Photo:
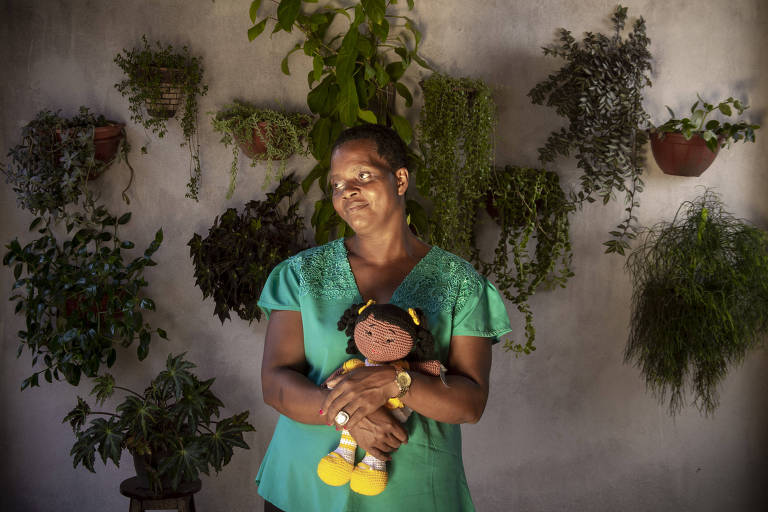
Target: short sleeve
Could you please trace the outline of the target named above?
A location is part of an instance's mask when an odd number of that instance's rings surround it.
[[[273,310],[292,310],[296,311],[300,310],[298,277],[293,266],[289,258],[278,264],[272,271],[267,279],[257,304],[266,314],[268,319]]]
[[[495,286],[482,276],[477,276],[476,280],[468,280],[463,283],[460,295],[460,300],[454,313],[452,335],[485,337],[492,338],[492,343],[497,343],[500,336],[512,331],[506,308],[502,299]]]

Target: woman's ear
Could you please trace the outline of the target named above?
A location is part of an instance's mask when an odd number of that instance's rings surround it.
[[[409,173],[406,167],[402,167],[394,172],[397,195],[404,196],[408,188],[409,184]]]

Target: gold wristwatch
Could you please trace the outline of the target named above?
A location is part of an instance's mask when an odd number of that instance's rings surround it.
[[[394,366],[396,373],[395,378],[395,382],[399,388],[399,392],[397,396],[393,397],[399,399],[403,397],[408,391],[411,385],[412,381],[410,374],[406,370],[399,366]]]

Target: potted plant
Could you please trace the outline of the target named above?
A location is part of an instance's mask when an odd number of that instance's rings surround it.
[[[525,317],[525,345],[509,340],[505,341],[505,348],[514,352],[528,354],[535,349],[535,329],[533,323],[533,314],[526,300],[541,288],[550,289],[556,286],[564,287],[568,279],[574,275],[570,268],[572,253],[569,231],[569,214],[574,207],[567,199],[559,183],[559,177],[555,173],[540,169],[507,166],[502,169],[495,168],[491,178],[492,184],[488,193],[487,210],[500,229],[493,262],[485,262],[478,256],[478,262],[481,272],[493,280],[498,289],[510,300]]]
[[[230,170],[230,183],[226,198],[230,199],[235,188],[238,168],[238,146],[252,161],[251,166],[255,167],[258,161],[266,161],[268,165],[265,184],[270,183],[272,176],[272,165],[275,160],[281,161],[276,177],[282,178],[285,168],[285,160],[294,154],[308,155],[307,140],[312,118],[305,114],[288,112],[256,107],[245,102],[236,101],[225,107],[213,116],[212,123],[214,130],[222,134],[221,142],[227,147],[232,146],[233,152],[233,159]]]
[[[672,222],[663,222],[648,230],[641,245],[629,256],[626,266],[632,276],[633,290],[630,332],[625,352],[625,361],[641,368],[647,386],[662,403],[667,402],[672,415],[687,405],[686,394],[693,394],[693,403],[705,414],[712,414],[718,405],[718,387],[730,368],[742,362],[748,351],[761,344],[768,326],[768,233],[728,213],[719,197],[708,190],[702,196],[682,204]]]
[[[282,179],[274,192],[268,193],[265,201],[249,201],[241,214],[234,208],[227,209],[221,216],[217,216],[205,239],[195,233],[188,243],[193,264],[196,283],[202,291],[204,298],[212,296],[215,303],[214,314],[218,316],[221,322],[229,318],[232,310],[241,318],[250,322],[254,319],[260,321],[262,312],[256,304],[269,274],[278,263],[307,247],[303,240],[303,220],[298,211],[298,204],[290,202],[291,197],[299,186],[291,174]],[[289,199],[289,205],[283,212],[280,206],[284,199]]]
[[[48,110],[40,111],[33,120],[22,128],[21,142],[9,150],[10,162],[0,168],[17,196],[19,206],[35,214],[61,216],[67,205],[78,203],[84,196],[88,180],[98,177],[116,160],[125,160],[131,171],[131,179],[122,193],[124,201],[129,202],[126,193],[132,182],[133,172],[127,157],[130,147],[125,137],[125,132],[122,124],[106,120],[103,116],[93,116],[86,107],[80,107],[78,115],[68,118]]]
[[[418,141],[424,164],[414,174],[415,183],[420,194],[431,201],[432,207],[429,223],[430,242],[467,259],[472,259],[475,253],[473,231],[477,209],[489,190],[494,156],[493,133],[496,122],[496,112],[490,89],[481,81],[467,78],[453,78],[435,73],[422,83],[424,102],[418,126]]]
[[[643,189],[644,147],[648,139],[646,129],[650,119],[642,104],[644,87],[650,86],[651,55],[648,50],[650,41],[646,35],[645,22],[642,17],[635,22],[632,31],[625,40],[622,35],[627,18],[627,8],[619,5],[611,18],[614,30],[613,36],[588,32],[582,42],[578,43],[568,30],[560,29],[558,46],[544,49],[544,55],[565,59],[565,65],[533,88],[529,93],[532,103],[550,106],[568,121],[567,125],[552,133],[543,147],[539,149],[539,158],[543,165],[552,162],[559,156],[574,156],[582,173],[580,179],[581,190],[570,199],[580,207],[585,201],[593,202],[598,195],[604,203],[609,202],[616,191],[624,192],[626,206],[624,219],[611,234],[612,239],[604,243],[607,253],[624,254],[637,229],[634,209],[639,206],[638,195]]]
[[[664,173],[679,176],[700,176],[713,162],[720,148],[739,140],[754,142],[755,138],[754,132],[760,126],[741,121],[735,123],[725,122],[721,123],[716,119],[706,120],[715,111],[729,117],[735,112],[740,116],[749,106],[731,97],[715,105],[708,103],[697,95],[698,99],[690,108],[691,116],[677,119],[673,111],[667,107],[671,117],[667,122],[651,130],[651,147],[655,160]]]
[[[191,55],[186,45],[179,52],[170,45],[164,46],[159,42],[150,45],[146,37],[142,35],[142,46],[131,50],[123,49],[123,53],[119,53],[114,60],[125,74],[125,78],[114,86],[123,96],[128,97],[131,119],[161,138],[167,133],[167,120],[175,117],[180,105],[183,112],[180,120],[184,141],[181,145],[190,148],[190,180],[187,185],[187,197],[198,200],[201,172],[197,134],[198,110],[198,97],[203,96],[207,93],[207,85],[203,85],[203,73],[202,58]],[[141,150],[146,153],[146,145]]]
[[[76,439],[71,451],[74,467],[81,464],[93,473],[97,450],[104,465],[109,458],[118,467],[122,451],[127,450],[133,455],[138,475],[146,487],[159,494],[165,486],[176,490],[181,483],[197,480],[200,472],[208,474],[211,467],[218,472],[230,462],[234,448],[249,449],[242,434],[256,430],[248,421],[249,411],[220,419],[220,409],[225,406],[211,390],[215,379],[200,380],[191,370],[197,366],[183,358],[185,354],[168,356],[165,367],[141,393],[118,385],[110,374],[103,374],[94,380],[95,385],[91,394],[96,396],[96,401],[100,406],[119,389],[127,396],[112,412],[92,410],[87,402],[78,396],[77,406],[63,419],[72,426]],[[94,416],[86,427],[85,421]]]
[[[143,275],[146,267],[156,264],[151,258],[162,242],[162,230],[158,230],[153,240],[141,256],[128,260],[126,252],[134,247],[134,242],[119,238],[119,228],[129,222],[131,214],[126,213],[118,217],[112,215],[102,206],[96,206],[88,196],[81,209],[74,213],[64,213],[66,236],[59,235],[60,229],[55,229],[56,218],[52,216],[37,217],[30,225],[30,231],[37,231],[40,237],[23,246],[16,238],[8,244],[2,263],[12,269],[15,281],[10,300],[16,303],[15,312],[25,316],[25,329],[18,332],[19,340],[18,358],[26,347],[33,355],[32,366],[40,363],[42,367],[23,381],[22,388],[39,385],[40,374],[49,382],[63,378],[72,385],[77,385],[82,374],[93,378],[104,363],[110,368],[116,360],[118,346],[126,347],[138,340],[138,358],[145,359],[153,332],[165,339],[166,335],[162,329],[153,329],[144,319],[141,312],[155,309],[154,301],[140,293],[148,284]]]
[[[323,197],[316,202],[311,222],[315,229],[315,242],[324,243],[333,235],[346,234],[348,228],[336,214],[331,203],[327,180],[330,164],[330,150],[339,133],[346,127],[366,122],[391,125],[408,145],[413,140],[410,121],[395,112],[392,99],[395,93],[403,98],[406,107],[411,107],[413,100],[411,92],[401,79],[413,61],[428,69],[427,63],[417,54],[422,35],[413,20],[406,16],[388,12],[391,3],[382,0],[356,1],[344,8],[311,6],[305,13],[302,1],[280,0],[273,11],[257,21],[262,0],[253,0],[249,12],[253,25],[248,31],[249,40],[255,40],[265,29],[269,20],[276,20],[272,33],[283,31],[301,34],[301,39],[283,59],[281,66],[283,73],[289,74],[289,56],[299,50],[312,59],[312,70],[308,76],[310,91],[307,96],[308,107],[317,117],[310,132],[311,150],[318,163],[301,184],[306,193],[316,180],[323,192]],[[412,9],[414,3],[410,0],[406,8]]]

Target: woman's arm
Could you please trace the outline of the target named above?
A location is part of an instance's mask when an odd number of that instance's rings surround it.
[[[412,378],[411,387],[401,400],[415,411],[434,420],[450,423],[476,423],[482,415],[488,398],[491,358],[491,344],[489,339],[467,336],[455,336],[451,338],[446,379],[448,386],[444,385],[440,379],[415,372],[409,372]],[[323,405],[324,417],[332,420],[341,409],[351,415],[346,428],[354,428],[358,421],[385,403],[387,399],[398,394],[400,390],[394,380],[395,372],[391,366],[360,368],[340,377],[332,384],[335,388],[326,395]]]
[[[307,424],[328,424],[332,423],[319,413],[322,403],[330,390],[318,387],[306,377],[308,366],[304,353],[303,330],[300,311],[275,310],[270,316],[265,341],[261,374],[264,401],[282,414],[296,421]],[[378,458],[384,460],[389,460],[388,454],[407,441],[407,434],[402,426],[384,409],[377,411],[373,409],[369,418],[355,426],[351,432],[360,446]]]

